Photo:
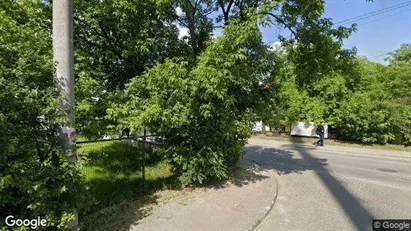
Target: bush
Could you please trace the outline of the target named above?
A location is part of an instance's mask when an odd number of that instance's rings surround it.
[[[330,119],[334,127],[338,129],[339,134],[342,139],[367,143],[378,143],[382,144],[391,143],[407,145],[411,144],[411,107],[409,102],[410,94],[410,76],[411,72],[410,63],[405,61],[394,61],[387,67],[380,65],[371,63],[363,60],[359,63],[363,69],[357,91],[342,101],[340,108],[335,108],[333,113],[331,113]]]
[[[363,94],[359,93],[353,95],[350,99],[342,103],[341,108],[336,110],[330,122],[338,130],[338,134],[342,139],[362,142],[365,143],[377,143],[384,144],[394,139],[393,133],[390,133],[388,119],[388,113],[386,105],[378,101],[374,101],[368,94]]]
[[[364,143],[375,143],[384,144],[388,143],[405,144],[403,145],[410,144],[410,120],[411,111],[409,106],[405,105],[397,104],[393,101],[380,97],[374,98],[368,93],[356,93],[348,100],[343,102],[341,108],[336,110],[331,119],[333,127],[337,128],[340,137],[345,140],[358,141]]]
[[[256,23],[251,21],[240,23],[233,21],[225,29],[224,36],[211,42],[204,52],[200,55],[196,66],[191,66],[187,63],[170,60],[151,69],[145,75],[134,78],[128,86],[126,94],[113,105],[108,113],[111,119],[117,119],[123,127],[129,127],[136,131],[145,128],[165,137],[165,144],[163,150],[183,185],[202,183],[208,180],[227,178],[228,168],[240,160],[243,154],[241,149],[251,134],[251,123],[256,111],[264,103],[263,96],[259,82],[263,80],[264,74],[268,72],[269,63],[262,64],[266,49],[261,42],[261,35],[258,31]]]

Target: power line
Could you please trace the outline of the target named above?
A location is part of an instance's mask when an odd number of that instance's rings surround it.
[[[388,7],[375,11],[371,12],[361,15],[350,18],[340,21],[339,21],[333,24],[339,24],[344,23],[348,21],[357,20],[355,19],[361,18],[365,16],[368,16],[380,13],[390,12],[388,11],[392,10],[397,9],[405,6],[411,3],[411,1],[407,1],[409,2],[405,2]]]
[[[410,1],[395,5],[385,8],[372,12],[361,15],[351,18],[347,19],[334,23],[334,25],[342,25],[365,19],[372,17],[389,12],[395,10],[400,9],[404,7],[406,7],[410,5],[411,1]]]
[[[381,18],[371,21],[365,23],[361,23],[358,25],[362,26],[376,22],[381,20],[384,19],[391,17],[395,17],[394,16],[409,12],[408,10],[406,11],[405,11],[389,15],[385,17]]]
[[[372,58],[375,58],[387,55],[391,53],[392,52],[388,52],[386,53],[374,56],[370,57]]]

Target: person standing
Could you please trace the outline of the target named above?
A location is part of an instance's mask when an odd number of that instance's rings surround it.
[[[319,140],[315,143],[318,147],[318,145],[323,146],[324,139],[324,135],[325,131],[324,132],[324,127],[321,123],[318,127],[317,125],[316,132],[316,134],[319,135]]]

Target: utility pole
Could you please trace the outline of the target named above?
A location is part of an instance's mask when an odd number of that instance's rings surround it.
[[[64,98],[61,107],[66,113],[67,119],[66,123],[59,126],[58,131],[59,140],[64,150],[68,152],[68,157],[71,162],[77,162],[76,147],[75,117],[74,112],[75,105],[74,78],[74,66],[73,43],[73,4],[72,0],[56,0],[52,2],[52,9],[53,13],[52,18],[53,60],[55,64],[55,79],[59,92],[59,96]]]
[[[55,79],[58,89],[60,97],[63,97],[63,101],[61,107],[66,113],[66,123],[59,126],[57,130],[60,144],[61,144],[63,149],[67,152],[70,162],[74,163],[77,161],[76,148],[75,113],[74,115],[75,101],[74,65],[73,42],[73,0],[54,0],[52,3],[52,29],[53,51],[53,60],[55,64]],[[72,229],[78,225],[78,213],[76,213],[74,219],[68,224],[67,228]]]

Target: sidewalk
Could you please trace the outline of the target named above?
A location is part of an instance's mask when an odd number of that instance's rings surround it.
[[[160,207],[153,210],[151,215],[132,225],[129,229],[134,231],[141,230],[246,230],[252,230],[265,217],[272,207],[275,201],[277,194],[277,185],[274,172],[270,172],[262,170],[257,165],[247,160],[241,161],[241,168],[228,183],[221,184],[208,188],[203,192],[189,197],[176,199]]]

